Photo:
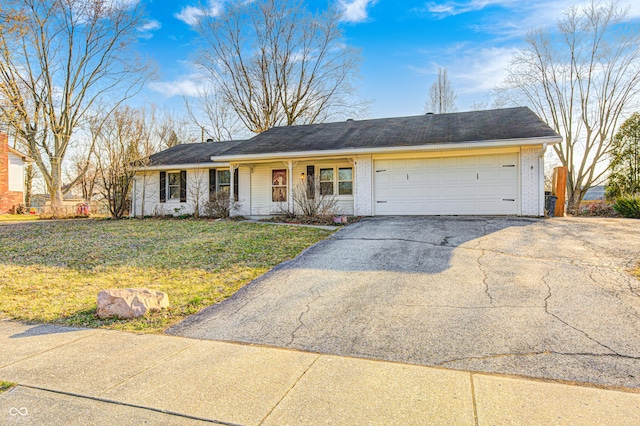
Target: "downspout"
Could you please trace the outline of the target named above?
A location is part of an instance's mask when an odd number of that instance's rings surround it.
[[[353,200],[354,198],[353,206],[354,216],[358,216],[360,211],[357,188],[358,190],[357,179],[357,171],[358,173],[357,164],[357,160],[354,158],[348,158],[348,161],[352,164],[353,168],[352,178],[353,192]]]
[[[539,197],[539,209],[538,216],[544,216],[545,201],[544,174],[544,158],[548,145],[545,141],[542,146],[542,150],[539,156],[539,171],[538,175]]]

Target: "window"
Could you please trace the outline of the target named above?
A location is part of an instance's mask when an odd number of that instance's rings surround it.
[[[171,200],[180,200],[180,172],[176,172],[174,173],[168,173],[168,198]]]
[[[216,192],[223,192],[230,193],[230,170],[217,170],[217,179]]]
[[[338,168],[338,195],[353,195],[353,173],[352,168]]]
[[[320,195],[334,195],[334,168],[320,168]]]
[[[336,168],[321,168],[319,176],[319,187],[320,195],[326,196],[327,195],[353,195],[353,169],[350,167],[345,167],[341,168],[337,168],[337,182],[336,179]]]
[[[272,202],[287,202],[287,169],[279,169],[277,170],[272,170]]]
[[[160,202],[163,203],[169,200],[178,200],[181,202],[187,202],[187,171],[185,170],[175,172],[170,172],[160,171],[159,176],[159,188]]]
[[[209,199],[210,201],[214,200],[218,192],[230,193],[230,170],[226,169],[209,169]],[[239,169],[235,167],[234,174],[234,196],[236,202],[239,198]]]

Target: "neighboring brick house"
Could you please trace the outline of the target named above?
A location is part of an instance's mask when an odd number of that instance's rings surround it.
[[[8,142],[8,135],[0,133],[0,214],[14,211],[17,206],[24,203],[25,179],[25,164],[34,160],[16,150],[9,147]]]

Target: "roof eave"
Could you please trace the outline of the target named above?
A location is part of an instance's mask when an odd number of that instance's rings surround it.
[[[9,152],[13,153],[15,155],[19,156],[24,162],[28,162],[30,163],[35,161],[35,160],[28,156],[10,147],[9,148]]]
[[[472,141],[457,143],[446,143],[423,145],[402,146],[373,148],[349,148],[334,150],[299,151],[266,153],[262,154],[247,154],[241,155],[211,156],[212,161],[229,163],[233,162],[253,160],[278,160],[290,158],[307,157],[347,156],[352,155],[408,152],[415,151],[436,151],[448,149],[459,149],[497,147],[540,145],[545,143],[549,145],[560,143],[563,137],[557,136],[545,136],[540,137],[483,141]]]
[[[201,163],[166,164],[162,164],[140,167],[136,170],[141,171],[151,171],[174,170],[179,170],[206,169],[224,167],[230,167],[229,162],[200,162]]]

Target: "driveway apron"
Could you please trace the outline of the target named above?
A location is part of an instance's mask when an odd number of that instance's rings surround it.
[[[640,389],[640,281],[629,273],[640,258],[640,221],[618,219],[556,219],[441,217],[390,217],[366,219],[343,229],[256,280],[224,302],[208,308],[168,330],[170,334],[199,338],[270,345],[323,353],[368,358],[475,371],[494,372]]]

